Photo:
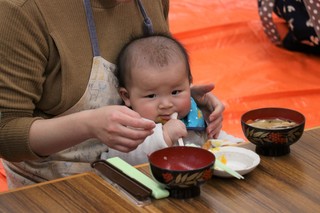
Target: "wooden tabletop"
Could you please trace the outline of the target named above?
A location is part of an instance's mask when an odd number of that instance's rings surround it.
[[[136,205],[125,196],[116,188],[94,173],[86,173],[5,192],[0,194],[0,212],[106,212],[223,212],[315,212],[320,210],[320,127],[305,132],[299,142],[292,145],[290,154],[279,157],[269,157],[261,156],[261,162],[255,170],[245,176],[244,181],[233,178],[222,178],[214,177],[201,187],[201,193],[198,197],[182,200],[171,198],[156,200],[152,199],[150,204],[142,206]],[[146,165],[138,168],[148,174],[150,168]],[[248,144],[248,149],[254,149],[253,144]]]

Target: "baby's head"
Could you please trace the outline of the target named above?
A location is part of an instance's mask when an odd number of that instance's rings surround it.
[[[174,38],[168,35],[160,34],[161,35],[145,36],[134,38],[123,47],[118,57],[117,62],[117,75],[119,83],[119,87],[126,87],[127,84],[130,83],[130,77],[133,73],[132,72],[135,68],[144,67],[154,67],[158,66],[159,68],[169,66],[177,60],[182,60],[185,64],[186,71],[191,85],[192,81],[192,75],[190,70],[189,59],[188,53],[182,44]],[[146,76],[149,73],[145,73]]]
[[[124,47],[118,57],[117,64],[117,75],[119,82],[119,92],[126,105],[136,111],[144,117],[156,121],[163,119],[168,120],[169,116],[174,112],[178,112],[179,119],[186,116],[190,108],[190,85],[192,82],[192,77],[190,69],[188,53],[183,46],[175,39],[167,35],[155,35],[151,36],[135,38]]]

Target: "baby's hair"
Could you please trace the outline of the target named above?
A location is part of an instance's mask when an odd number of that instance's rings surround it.
[[[154,66],[162,67],[166,66],[178,57],[182,57],[185,63],[186,69],[190,84],[192,83],[192,75],[190,70],[189,57],[187,50],[185,48],[178,40],[171,36],[166,34],[154,34],[150,36],[144,36],[132,38],[122,49],[119,54],[117,60],[117,70],[116,74],[119,82],[119,87],[126,87],[126,79],[129,79],[131,74],[130,71],[132,67],[146,64]]]

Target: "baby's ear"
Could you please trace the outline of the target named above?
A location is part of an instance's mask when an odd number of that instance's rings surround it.
[[[127,107],[131,107],[130,97],[128,92],[125,88],[121,87],[120,86],[119,92],[120,96],[124,102]]]

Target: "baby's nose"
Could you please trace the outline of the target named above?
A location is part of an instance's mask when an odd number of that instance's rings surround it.
[[[161,101],[159,107],[160,108],[171,108],[173,105],[171,101],[166,99],[165,99]]]

